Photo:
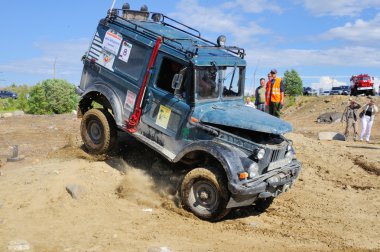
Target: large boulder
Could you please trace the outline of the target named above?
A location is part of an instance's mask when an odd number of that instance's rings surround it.
[[[323,114],[322,113],[319,117],[318,115],[317,122],[320,123],[331,123],[340,122],[342,115],[342,113],[338,112],[328,112]]]
[[[318,137],[319,140],[332,140],[345,141],[346,139],[344,135],[340,133],[334,132],[319,132]]]

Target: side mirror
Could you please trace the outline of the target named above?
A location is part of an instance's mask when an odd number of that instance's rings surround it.
[[[183,79],[183,75],[181,74],[175,74],[172,80],[172,82],[171,87],[176,90],[180,89],[182,84]]]

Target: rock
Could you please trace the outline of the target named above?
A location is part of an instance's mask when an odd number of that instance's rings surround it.
[[[11,251],[25,251],[30,250],[30,244],[25,240],[13,240],[15,241],[10,241],[8,245],[8,250]]]
[[[66,191],[71,195],[73,199],[78,199],[84,192],[83,188],[79,185],[75,184],[71,184],[67,186],[66,187]]]
[[[319,132],[318,135],[318,140],[332,140],[345,141],[346,139],[344,135],[340,133],[334,132]]]
[[[342,116],[342,113],[336,112],[330,112],[322,114],[317,118],[317,122],[322,123],[328,123],[339,122]]]
[[[25,112],[23,111],[17,110],[13,112],[13,115],[16,116],[21,116],[25,115]]]
[[[6,118],[11,117],[14,115],[11,113],[3,113],[1,117]]]
[[[250,227],[255,228],[259,227],[258,226],[257,223],[253,222],[249,223]]]
[[[170,248],[163,246],[165,247],[152,247],[148,249],[148,252],[173,252]]]

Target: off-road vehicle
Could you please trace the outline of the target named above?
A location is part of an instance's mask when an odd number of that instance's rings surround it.
[[[244,106],[244,86],[246,67],[245,52],[242,48],[226,46],[226,36],[220,36],[215,44],[201,36],[200,32],[163,14],[148,12],[146,6],[139,11],[130,9],[128,4],[124,4],[122,9],[110,9],[105,18],[100,20],[88,51],[83,57],[84,66],[80,84],[77,91],[81,96],[78,110],[81,120],[81,134],[85,147],[92,153],[99,154],[109,152],[116,143],[118,131],[124,131],[145,144],[171,162],[179,164],[184,175],[179,187],[179,193],[183,206],[200,218],[213,221],[223,218],[231,208],[253,205],[258,209],[264,209],[269,206],[273,198],[286,191],[292,186],[302,166],[296,159],[291,141],[285,138],[283,134],[292,130],[289,123],[250,107]]]

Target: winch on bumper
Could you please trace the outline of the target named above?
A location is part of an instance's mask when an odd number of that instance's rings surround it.
[[[258,177],[240,184],[229,183],[228,187],[231,194],[231,198],[226,208],[231,208],[235,207],[246,206],[253,204],[256,200],[261,198],[276,197],[280,194],[287,191],[294,183],[301,169],[301,163],[294,158],[290,163],[280,168],[272,170],[259,176]]]

